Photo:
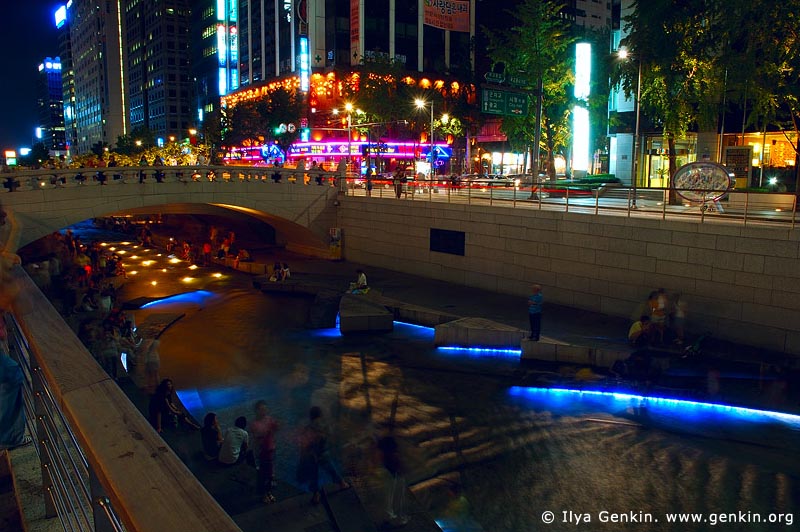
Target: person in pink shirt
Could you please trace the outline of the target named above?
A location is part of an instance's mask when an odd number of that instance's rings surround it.
[[[275,498],[271,491],[273,484],[275,448],[275,435],[279,427],[277,421],[268,415],[267,406],[265,400],[260,400],[255,403],[255,420],[250,423],[250,432],[257,473],[256,487],[259,493],[263,495],[263,502],[268,503],[275,502]]]

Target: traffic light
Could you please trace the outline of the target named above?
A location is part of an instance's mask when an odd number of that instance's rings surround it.
[[[301,142],[308,142],[310,139],[310,128],[302,128],[300,131],[300,138]]]

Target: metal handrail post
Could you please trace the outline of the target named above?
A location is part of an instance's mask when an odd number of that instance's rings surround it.
[[[667,189],[662,190],[662,220],[666,220],[666,210],[669,198],[668,195],[669,194]]]
[[[566,186],[565,201],[565,212],[568,213],[569,211],[569,188],[570,187]]]
[[[48,441],[45,439],[46,429],[44,425],[47,413],[47,409],[44,403],[46,394],[43,389],[43,379],[39,378],[37,374],[41,372],[41,368],[35,354],[30,352],[31,369],[33,373],[32,383],[36,421],[36,437],[39,448],[39,454],[41,470],[43,491],[51,493],[54,493],[54,480],[51,474],[51,469],[53,465],[50,460],[47,450]],[[45,513],[46,517],[51,518],[57,516],[57,509],[53,500],[49,497],[45,497]]]
[[[791,225],[792,229],[794,229],[795,225],[796,214],[797,208],[797,198],[796,194],[793,198],[792,218]]]
[[[631,192],[631,188],[628,188],[627,201],[627,217],[630,218],[631,216],[632,209],[631,208],[631,197],[632,199]]]
[[[490,182],[489,184],[490,200],[490,206],[492,206],[493,202],[493,186]]]
[[[747,223],[747,219],[749,204],[749,196],[750,192],[746,191],[745,194],[745,204],[743,220],[743,225],[747,226],[746,225]]]
[[[428,184],[428,201],[431,202],[432,202],[432,194],[433,180],[431,179]]]
[[[600,191],[599,186],[595,193],[595,215],[596,217],[599,213],[599,203]]]
[[[467,191],[468,189],[467,201],[468,199],[467,204],[470,205],[471,205],[471,188],[472,188],[471,184],[468,184]]]
[[[516,206],[516,200],[517,186],[514,186],[513,189],[512,208],[515,208]]]
[[[112,510],[106,493],[98,479],[92,468],[90,466],[89,474],[91,493],[91,504],[93,512],[94,522],[94,532],[122,532],[123,530]]]
[[[540,182],[537,188],[538,192],[537,194],[538,204],[538,210],[542,210],[542,193],[543,195],[541,184]]]

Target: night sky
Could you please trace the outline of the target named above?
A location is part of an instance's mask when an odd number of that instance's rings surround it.
[[[38,66],[46,56],[54,57],[59,55],[57,34],[54,24],[53,13],[58,6],[66,2],[53,0],[26,0],[12,6],[7,4],[3,12],[5,20],[3,30],[0,34],[0,49],[4,52],[6,64],[0,85],[0,100],[2,107],[0,114],[0,149],[15,148],[31,145],[34,129],[38,124],[36,104],[37,92]]]

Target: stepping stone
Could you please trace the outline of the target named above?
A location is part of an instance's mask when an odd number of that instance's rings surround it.
[[[493,348],[519,348],[521,341],[527,333],[521,329],[482,318],[463,318],[435,326],[434,345],[439,346],[447,346]]]
[[[339,306],[340,333],[344,334],[356,332],[385,332],[393,330],[393,314],[382,305],[369,300],[362,295],[346,294],[341,299]]]

